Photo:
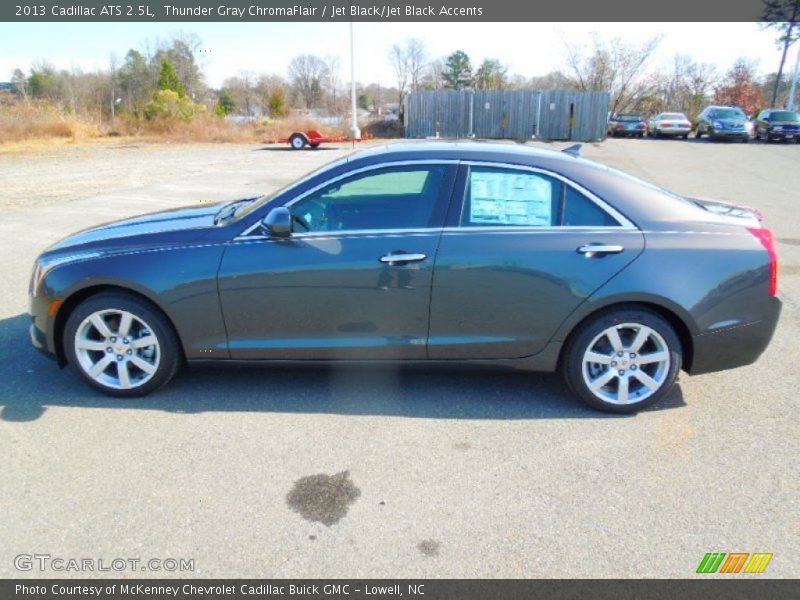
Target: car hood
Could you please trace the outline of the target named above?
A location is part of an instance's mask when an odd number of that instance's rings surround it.
[[[718,122],[726,126],[745,126],[748,120],[742,119],[721,119],[717,118],[712,120],[712,122]]]
[[[83,249],[104,249],[152,244],[156,237],[160,242],[165,241],[189,240],[198,238],[214,225],[214,216],[225,203],[215,203],[169,210],[116,221],[81,231],[66,237],[48,248],[48,252],[79,247]]]

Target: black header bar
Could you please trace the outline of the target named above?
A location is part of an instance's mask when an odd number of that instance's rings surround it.
[[[126,3],[96,0],[4,0],[0,5],[0,21],[23,22],[266,22],[383,21],[406,22],[553,22],[557,21],[600,22],[751,22],[763,20],[764,0],[671,0],[664,2],[633,0],[575,0],[568,2],[549,0],[432,0],[428,2],[416,0],[376,0],[373,4],[362,0],[201,0],[131,0]]]

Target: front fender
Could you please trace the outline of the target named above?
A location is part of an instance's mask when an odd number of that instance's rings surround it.
[[[216,276],[224,249],[224,243],[121,252],[56,267],[43,278],[41,296],[63,302],[55,318],[48,323],[47,337],[55,350],[59,327],[63,326],[69,311],[76,303],[73,299],[85,297],[94,288],[110,287],[130,291],[149,299],[166,315],[177,331],[187,358],[228,358],[227,339],[218,296]]]

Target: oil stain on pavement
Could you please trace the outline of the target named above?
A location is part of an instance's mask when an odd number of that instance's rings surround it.
[[[346,515],[350,505],[360,496],[360,491],[350,479],[348,470],[332,475],[320,474],[299,478],[287,496],[287,504],[304,518],[310,521],[319,522],[327,526],[335,524]]]
[[[435,557],[439,555],[439,550],[441,545],[440,542],[431,539],[420,541],[420,543],[417,546],[418,550],[423,556],[430,557]]]

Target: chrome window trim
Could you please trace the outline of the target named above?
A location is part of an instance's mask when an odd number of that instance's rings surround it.
[[[289,208],[301,200],[327,186],[343,179],[362,173],[380,169],[401,166],[426,165],[457,165],[461,162],[457,159],[417,159],[415,160],[393,161],[370,165],[349,171],[327,180],[320,184],[310,189],[283,206]],[[248,237],[251,232],[259,227],[260,222],[256,222],[233,239],[237,240],[246,236]],[[299,232],[292,235],[305,235],[309,233],[326,233],[330,236],[331,232],[308,232],[305,234]],[[347,230],[346,233],[353,233],[366,231],[368,230]],[[389,231],[387,230],[372,230],[375,231]],[[335,233],[345,233],[345,231]]]
[[[640,231],[633,223],[602,199],[576,182],[557,173],[538,167],[500,162],[448,159],[419,159],[415,160],[395,161],[370,165],[341,174],[322,183],[308,190],[284,206],[288,208],[310,195],[331,184],[354,175],[380,169],[399,166],[428,165],[459,165],[501,168],[537,173],[550,177],[570,186],[582,194],[617,221],[620,225],[606,226],[479,226],[464,226],[437,228],[346,230],[331,232],[298,232],[292,234],[292,238],[335,238],[341,236],[376,236],[385,235],[389,236],[439,233],[497,232],[516,233],[571,231]],[[250,235],[261,226],[259,220],[239,234],[231,241],[273,239],[269,236],[260,234]]]
[[[635,225],[626,217],[605,201],[579,184],[557,173],[538,167],[508,163],[465,160],[460,163],[471,167],[475,166],[525,171],[541,174],[558,180],[571,187],[585,196],[599,208],[616,220],[620,224],[615,226],[597,226],[592,229],[610,229],[631,228],[636,229]],[[542,229],[544,228],[529,225],[528,229]],[[557,226],[549,226],[558,229],[565,229],[570,226],[561,227]],[[478,230],[482,227],[478,225],[469,228]]]

